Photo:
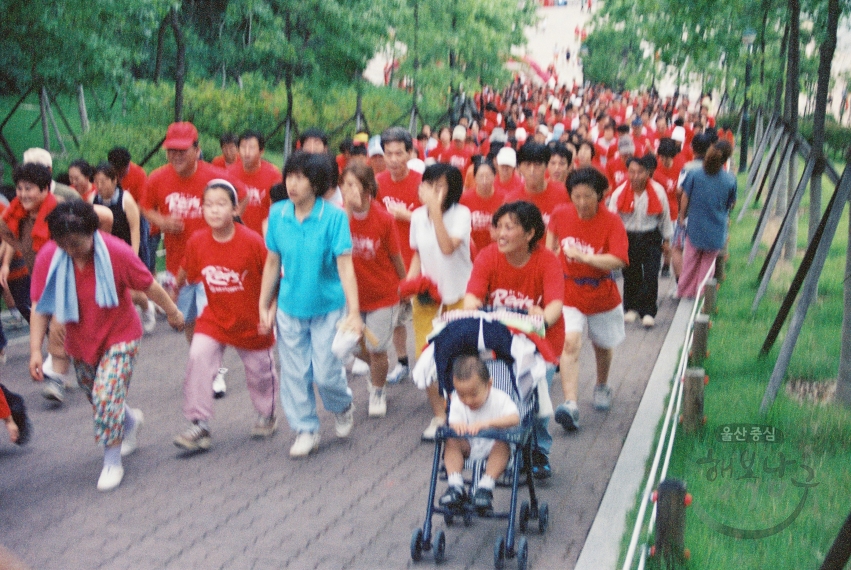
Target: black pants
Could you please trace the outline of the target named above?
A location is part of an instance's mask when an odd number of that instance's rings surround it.
[[[658,284],[658,275],[660,270],[662,237],[658,229],[650,232],[628,232],[628,246],[629,265],[623,269],[624,285],[624,311],[636,310],[642,318],[646,315],[656,316],[657,310]]]

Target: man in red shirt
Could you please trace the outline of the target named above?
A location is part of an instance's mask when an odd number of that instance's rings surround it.
[[[522,191],[512,193],[506,196],[506,203],[522,200],[535,204],[541,212],[545,225],[548,224],[551,214],[558,205],[571,203],[562,185],[554,181],[546,179],[546,171],[551,155],[550,149],[544,145],[530,142],[522,146],[518,155],[519,162],[524,165],[525,185]]]
[[[233,164],[240,161],[240,157],[238,149],[238,139],[235,134],[229,132],[222,135],[219,140],[222,154],[213,158],[211,162],[212,165],[224,170]]]
[[[403,127],[392,127],[382,132],[381,141],[384,155],[386,170],[376,176],[378,191],[377,198],[395,219],[400,242],[400,248],[406,272],[410,265],[413,254],[410,245],[410,225],[411,213],[420,206],[418,190],[422,179],[422,175],[409,169],[407,164],[413,145],[412,137]],[[388,376],[387,381],[391,383],[397,383],[408,376],[410,368],[407,353],[406,324],[411,318],[411,306],[409,302],[402,302],[399,319],[394,330],[393,340],[397,355],[398,363]]]
[[[605,166],[607,161],[609,148],[613,145],[617,145],[617,139],[615,136],[615,125],[608,117],[602,125],[603,135],[595,141],[595,153],[599,158],[602,165]]]
[[[242,134],[239,139],[239,153],[242,161],[232,164],[227,171],[234,177],[244,183],[249,200],[241,217],[245,225],[263,236],[263,223],[268,217],[271,202],[269,191],[273,185],[283,181],[281,171],[268,161],[262,160],[265,149],[265,138],[259,131],[249,130]]]
[[[167,153],[168,163],[152,172],[146,184],[142,208],[145,217],[164,232],[166,270],[173,275],[177,275],[184,257],[186,243],[195,231],[206,227],[202,211],[204,189],[209,181],[220,178],[231,182],[237,189],[241,213],[248,201],[244,185],[226,172],[200,160],[201,151],[198,145],[198,132],[194,125],[188,122],[179,122],[169,125],[163,147]],[[182,288],[178,301],[186,318],[186,338],[191,341],[197,309],[194,285]]]
[[[567,193],[566,181],[572,169],[573,161],[573,154],[565,145],[559,142],[555,142],[548,145],[551,151],[551,156],[547,166],[547,173],[549,180],[559,184],[559,188],[563,189],[566,196]]]
[[[494,187],[496,191],[508,194],[523,190],[523,180],[516,170],[517,164],[516,152],[512,147],[503,147],[497,152],[495,160],[497,175],[494,181]]]
[[[630,136],[628,134],[619,138],[618,145],[618,156],[608,161],[606,165],[606,173],[610,186],[607,196],[627,180],[627,167],[626,162],[635,155],[636,148]]]
[[[438,162],[447,163],[452,165],[459,169],[462,174],[466,173],[471,163],[473,153],[466,145],[467,128],[462,125],[458,125],[453,129],[452,136],[452,141],[449,147],[438,155]]]

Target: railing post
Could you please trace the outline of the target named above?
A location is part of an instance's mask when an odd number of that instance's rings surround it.
[[[703,294],[704,294],[704,303],[702,309],[702,313],[709,315],[714,314],[717,309],[717,303],[718,281],[714,278],[710,278],[706,283]]]
[[[714,277],[717,282],[720,283],[724,281],[726,277],[726,266],[729,255],[726,243],[723,248],[718,254],[716,259]]]
[[[696,433],[702,429],[704,424],[704,386],[707,378],[703,368],[688,368],[684,377],[683,408],[682,422],[685,432],[691,434]]]
[[[659,556],[662,562],[659,567],[673,568],[685,562],[690,556],[689,550],[685,548],[684,539],[686,516],[685,508],[691,503],[691,497],[686,491],[686,482],[676,479],[666,479],[660,483],[656,493],[657,509],[657,516],[655,528],[655,543],[651,551],[651,556]]]

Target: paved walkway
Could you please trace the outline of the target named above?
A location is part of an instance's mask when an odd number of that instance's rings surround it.
[[[34,441],[22,449],[0,441],[0,542],[36,569],[276,568],[383,569],[413,567],[407,550],[412,530],[423,523],[433,447],[418,440],[431,415],[425,398],[411,383],[391,387],[386,419],[368,420],[365,386],[354,385],[357,406],[355,430],[349,440],[336,440],[332,417],[324,411],[320,453],[298,462],[286,456],[292,437],[285,426],[269,441],[252,441],[247,435],[254,419],[235,352],[226,352],[226,365],[231,368],[228,396],[216,404],[212,450],[197,456],[184,456],[170,441],[186,425],[181,414],[181,383],[188,349],[182,337],[160,322],[154,335],[145,338],[130,393],[130,404],[145,411],[146,421],[138,452],[125,460],[126,476],[118,491],[105,495],[94,489],[103,456],[93,443],[90,409],[83,395],[75,389],[63,407],[54,408],[39,396],[39,387],[28,379],[25,342],[9,347],[9,360],[2,370],[2,381],[26,398],[35,427]],[[550,506],[550,530],[543,536],[530,532],[530,567],[538,569],[572,569],[578,557],[674,313],[675,304],[668,299],[662,303],[656,328],[647,331],[633,324],[614,361],[611,381],[615,403],[609,413],[594,412],[590,404],[593,376],[593,356],[589,346],[583,348],[580,399],[582,430],[571,436],[554,426],[553,477],[539,493]],[[469,528],[458,524],[447,530],[447,568],[491,569],[494,540],[506,530],[503,522],[478,520]],[[507,503],[508,492],[497,492],[497,505]],[[435,517],[436,529],[445,527],[441,518]],[[553,401],[560,401],[560,389],[554,389]]]

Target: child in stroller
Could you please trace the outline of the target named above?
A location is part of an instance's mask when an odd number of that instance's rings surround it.
[[[448,420],[450,428],[459,436],[446,439],[444,461],[447,473],[448,489],[438,503],[448,509],[461,509],[469,499],[465,490],[462,472],[465,458],[474,461],[487,459],[485,473],[480,479],[475,493],[470,501],[473,507],[481,513],[491,510],[496,479],[500,476],[508,465],[511,451],[508,442],[474,436],[484,429],[498,429],[516,426],[520,423],[519,410],[508,394],[494,387],[487,367],[478,355],[462,354],[454,359],[452,368],[454,390],[451,396]]]
[[[509,521],[506,533],[498,537],[494,547],[494,566],[501,569],[507,559],[517,558],[517,569],[525,570],[528,558],[528,540],[516,532],[525,533],[530,520],[536,519],[541,534],[548,528],[548,505],[536,499],[531,457],[535,441],[535,414],[551,415],[552,411],[547,389],[547,362],[555,359],[540,333],[543,329],[541,317],[502,311],[449,311],[436,320],[432,340],[423,352],[412,374],[415,384],[422,389],[436,382],[449,401],[448,424],[437,428],[425,520],[423,526],[414,530],[411,540],[411,556],[414,561],[420,560],[424,551],[432,551],[437,564],[445,560],[446,535],[442,529],[432,535],[432,516],[442,515],[447,526],[457,517],[470,525],[474,516]],[[494,479],[512,489],[508,511],[496,511],[492,506]],[[439,500],[435,488],[441,471],[441,458],[446,469],[449,487]],[[463,467],[472,471],[469,486],[475,491],[471,502],[464,490]],[[518,505],[522,472],[530,499]],[[479,439],[484,441],[483,449],[477,449]]]

